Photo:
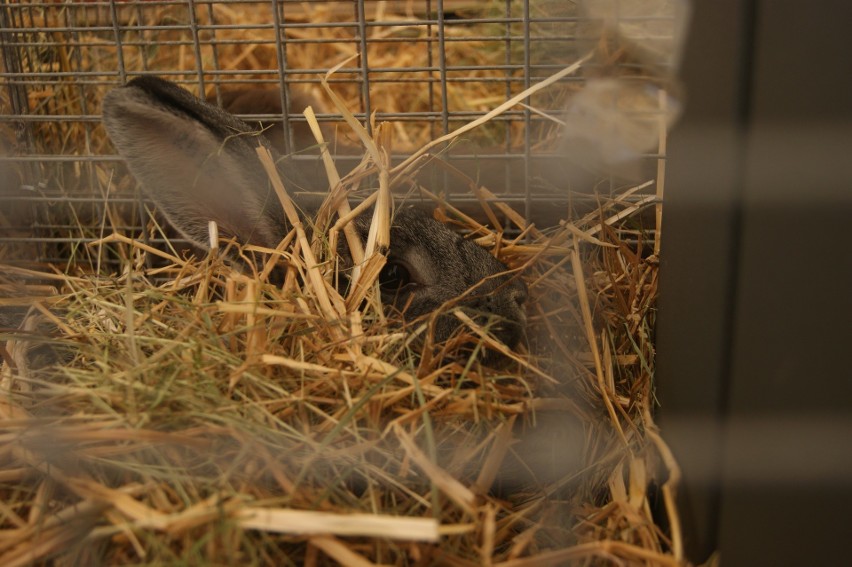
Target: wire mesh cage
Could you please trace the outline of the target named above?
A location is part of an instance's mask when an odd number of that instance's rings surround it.
[[[673,501],[678,470],[653,426],[653,327],[666,128],[677,114],[676,66],[680,1],[569,2],[558,0],[242,1],[162,0],[22,3],[0,0],[0,182],[0,264],[6,268],[0,291],[15,290],[0,306],[24,307],[52,324],[53,335],[9,324],[1,308],[0,415],[11,416],[0,492],[12,502],[0,511],[4,540],[0,557],[11,565],[56,557],[67,563],[193,560],[290,564],[558,564],[618,560],[631,564],[684,564]],[[256,126],[307,182],[288,187],[294,198],[328,194],[332,180],[321,158],[328,148],[341,175],[359,172],[369,137],[390,156],[369,163],[378,182],[363,192],[382,193],[381,176],[426,152],[429,157],[394,180],[399,200],[426,202],[450,244],[473,251],[497,273],[480,274],[411,325],[383,302],[379,287],[384,251],[376,245],[346,285],[338,285],[334,246],[317,230],[307,238],[294,211],[282,241],[260,244],[270,259],[250,277],[212,252],[189,259],[182,241],[140,189],[101,125],[106,94],[136,77],[161,76]],[[72,365],[35,367],[19,352],[26,344],[71,346]],[[460,298],[484,282],[494,287],[469,313]],[[508,346],[488,330],[510,321],[515,332]],[[452,315],[453,329],[432,341],[438,318]],[[481,314],[498,300],[516,319]],[[287,265],[283,283],[267,278],[277,262]],[[480,353],[499,352],[505,365],[490,365]],[[463,239],[437,220],[462,227]]]
[[[17,262],[62,263],[73,255],[72,247],[99,237],[109,208],[112,216],[110,229],[145,237],[150,210],[122,168],[100,124],[100,102],[106,92],[136,76],[156,73],[264,128],[274,145],[308,171],[319,161],[302,111],[311,105],[330,140],[336,162],[344,173],[361,160],[356,141],[340,127],[342,118],[319,85],[324,73],[350,56],[358,56],[327,81],[359,120],[370,126],[369,116],[393,124],[394,154],[400,159],[428,142],[488,113],[494,107],[563,68],[600,40],[574,2],[533,2],[401,1],[397,2],[191,1],[1,3],[0,9],[3,88],[0,92],[3,198],[7,205],[0,238],[20,252]],[[423,185],[457,203],[474,200],[469,185],[483,186],[541,226],[570,215],[571,206],[624,184],[609,176],[576,167],[560,144],[560,119],[571,97],[599,70],[616,65],[622,78],[642,77],[662,62],[649,59],[632,61],[611,52],[611,61],[600,61],[583,74],[567,75],[556,88],[540,92],[454,142],[434,149],[438,164],[419,176]],[[656,147],[642,153],[642,180],[654,180],[665,155]],[[671,14],[626,20],[665,27]],[[659,120],[660,108],[639,108],[649,121]]]

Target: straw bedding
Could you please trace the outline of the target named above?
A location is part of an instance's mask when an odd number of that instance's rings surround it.
[[[4,565],[65,552],[64,561],[155,562],[178,560],[310,564],[333,558],[343,563],[440,564],[560,564],[571,559],[613,558],[671,564],[672,541],[653,521],[649,489],[668,476],[657,471],[668,455],[651,422],[652,328],[657,265],[638,248],[619,241],[619,229],[638,208],[614,198],[597,213],[544,235],[528,229],[529,242],[511,240],[464,220],[446,205],[438,211],[467,225],[510,266],[521,268],[531,290],[528,351],[503,368],[483,368],[474,357],[453,356],[461,341],[432,350],[412,338],[428,333],[428,323],[402,332],[386,323],[373,302],[335,322],[323,314],[292,237],[284,251],[298,274],[283,289],[230,269],[217,258],[198,260],[169,259],[167,284],[155,285],[138,269],[109,280],[55,275],[63,293],[38,304],[42,318],[56,319],[51,347],[70,362],[59,368],[25,368],[15,356],[27,335],[7,343],[3,411]],[[524,452],[541,437],[558,456],[556,473],[543,472],[537,455]],[[143,267],[144,248],[126,240],[132,264]],[[558,468],[565,455],[577,455],[575,468]],[[478,338],[480,329],[468,328],[464,334]],[[378,527],[352,514],[367,514]]]
[[[154,285],[139,270],[106,280],[56,275],[63,293],[39,304],[43,319],[62,312],[51,346],[70,362],[60,368],[26,368],[14,364],[16,348],[28,346],[20,334],[12,341],[4,375],[3,430],[4,565],[70,551],[67,561],[148,562],[183,560],[308,564],[332,557],[343,563],[440,564],[545,564],[592,557],[672,564],[670,539],[652,520],[649,488],[667,479],[657,470],[666,454],[651,421],[652,328],[657,265],[620,240],[610,214],[626,208],[615,199],[597,214],[523,244],[474,226],[510,266],[521,267],[531,289],[529,351],[503,368],[483,368],[474,357],[453,356],[461,341],[442,346],[438,356],[412,338],[428,332],[428,322],[405,333],[387,325],[373,305],[346,313],[348,320],[331,322],[322,312],[308,278],[295,277],[282,289],[234,271],[216,259],[170,261],[167,284]],[[556,456],[556,473],[542,470],[538,454],[525,455],[525,446],[545,442]],[[300,533],[312,518],[301,518],[297,511],[328,513],[315,534]],[[292,238],[288,248],[298,272],[305,270]],[[128,243],[139,266],[146,251]],[[373,529],[354,513],[385,522]],[[578,231],[597,241],[580,242]]]
[[[441,346],[431,343],[429,319],[400,328],[381,310],[374,281],[383,257],[367,249],[363,288],[340,295],[334,287],[336,238],[327,221],[303,234],[290,233],[276,250],[245,250],[291,267],[282,286],[268,282],[268,271],[241,273],[222,260],[237,243],[226,242],[206,257],[186,257],[173,250],[155,250],[103,224],[104,238],[76,254],[94,267],[106,251],[123,259],[123,270],[108,276],[81,267],[37,272],[7,266],[1,307],[18,318],[25,307],[32,306],[19,331],[1,318],[3,350],[0,446],[0,564],[142,564],[433,565],[683,564],[677,516],[672,506],[679,470],[653,424],[654,320],[657,274],[655,231],[643,215],[655,198],[634,199],[648,184],[624,188],[598,202],[596,210],[542,231],[472,182],[481,211],[461,211],[422,187],[419,196],[434,203],[434,216],[458,227],[523,276],[529,287],[527,342],[495,367],[484,366],[468,349],[505,349],[460,312],[461,334]],[[394,165],[386,157],[397,147],[424,146],[431,140],[377,125],[370,136],[350,116],[348,138],[360,142],[366,158],[339,186],[339,194],[372,193],[388,219],[392,213],[390,193],[410,186],[422,159]],[[341,211],[339,199],[330,205],[330,218]],[[334,165],[326,161],[328,180],[335,181]],[[346,116],[346,96],[338,109]],[[147,268],[153,255],[159,268]]]

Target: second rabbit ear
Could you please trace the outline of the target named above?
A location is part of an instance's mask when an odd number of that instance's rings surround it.
[[[103,102],[103,119],[108,135],[147,194],[176,229],[197,245],[208,249],[208,221],[216,221],[223,237],[235,237],[241,243],[275,247],[287,231],[281,206],[258,159],[256,148],[259,144],[269,148],[268,142],[242,121],[218,108],[203,102],[173,83],[154,77],[141,77],[108,93]]]

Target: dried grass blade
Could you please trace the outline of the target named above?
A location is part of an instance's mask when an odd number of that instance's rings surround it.
[[[610,226],[619,221],[630,216],[647,206],[654,203],[658,197],[654,196],[649,196],[642,199],[633,205],[628,207],[616,214],[609,217],[586,232],[587,235],[593,235],[603,230],[603,226]]]
[[[616,413],[606,387],[601,355],[596,337],[586,286],[582,263],[579,256],[577,241],[575,237],[574,247],[571,251],[571,260],[577,289],[577,293],[588,343],[592,353],[595,367],[595,372],[599,387],[601,398],[605,404],[611,420],[624,445],[629,445],[626,438],[619,419]]]
[[[97,246],[101,246],[105,244],[116,243],[126,244],[130,246],[144,251],[149,254],[160,257],[174,264],[183,268],[187,268],[187,262],[174,255],[162,251],[158,249],[135,240],[118,233],[114,233],[101,239],[90,242],[86,245],[92,247]]]
[[[330,557],[334,559],[341,565],[356,567],[374,567],[377,565],[358,554],[353,551],[342,542],[330,536],[317,536],[310,538],[310,543],[317,548],[320,549]]]
[[[346,299],[346,306],[348,311],[352,311],[356,309],[366,297],[369,292],[373,282],[375,282],[384,266],[387,262],[387,257],[382,254],[372,254],[362,265],[357,278],[353,278],[354,282],[350,293]]]
[[[304,112],[310,128],[320,148],[321,157],[329,184],[330,195],[334,195],[340,186],[341,179],[324,139],[323,133],[316,118],[312,107],[308,106]],[[352,223],[346,223],[342,227],[356,267],[363,261],[363,246]],[[337,210],[339,218],[346,218],[352,212],[348,200],[343,198],[338,206]]]
[[[328,367],[313,363],[299,361],[285,357],[268,354],[263,354],[260,359],[264,364],[271,365],[281,366],[302,372],[314,373],[323,375],[348,376],[358,375],[357,373],[336,368]]]
[[[345,307],[342,301],[332,303],[328,290],[310,246],[300,218],[279,176],[271,155],[266,148],[258,145],[257,152],[260,160],[276,192],[289,221],[296,231],[308,272],[308,277],[320,308],[328,321],[340,320],[345,311]],[[336,326],[330,326],[331,332],[339,339],[343,339],[343,332]]]
[[[505,203],[501,202],[495,194],[485,187],[478,187],[475,191],[476,196],[481,199],[486,199],[494,202],[494,206],[504,215],[508,218],[521,230],[529,230],[530,234],[535,238],[542,238],[544,235],[537,229],[533,226],[529,225],[528,221],[521,215]]]
[[[505,112],[520,102],[541,90],[555,83],[561,79],[575,72],[587,61],[593,56],[593,52],[589,52],[574,63],[520,93],[481,117],[464,125],[456,130],[429,142],[390,171],[391,175],[395,177],[406,173],[409,169],[418,159],[432,148],[457,137],[483,124]]]
[[[398,540],[435,542],[439,540],[439,522],[433,518],[417,518],[375,514],[344,514],[276,508],[246,507],[239,511],[237,518],[243,528],[283,533],[306,535],[319,534],[332,534],[338,536],[363,537],[376,537]]]
[[[430,460],[428,456],[419,449],[413,438],[409,435],[398,425],[393,425],[393,431],[409,458],[416,463],[436,487],[467,513],[471,515],[475,513],[474,508],[476,501],[475,494],[444,470]]]
[[[684,560],[684,552],[682,530],[676,503],[677,489],[681,480],[681,470],[675,458],[668,445],[659,434],[646,407],[646,424],[645,433],[655,445],[668,471],[668,478],[663,484],[661,489],[663,493],[666,512],[670,525],[672,548],[675,559],[681,562]]]
[[[378,149],[370,135],[367,131],[349,110],[346,104],[329,86],[328,81],[336,72],[346,64],[356,58],[359,54],[355,53],[330,69],[321,79],[321,84],[324,89],[332,101],[335,107],[340,113],[347,124],[358,137],[360,141],[366,149],[372,160],[376,164],[380,164],[382,160]]]

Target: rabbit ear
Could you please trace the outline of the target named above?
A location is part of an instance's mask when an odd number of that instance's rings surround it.
[[[259,145],[269,148],[268,142],[245,123],[218,108],[203,102],[173,83],[154,77],[141,77],[108,93],[103,102],[103,120],[110,138],[129,166],[130,170],[172,225],[197,245],[208,249],[208,221],[216,221],[221,235],[227,237],[235,236],[239,242],[275,247],[286,231],[284,215],[254,149]]]

